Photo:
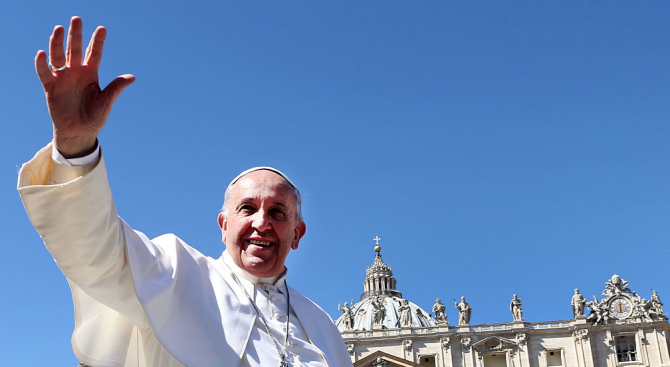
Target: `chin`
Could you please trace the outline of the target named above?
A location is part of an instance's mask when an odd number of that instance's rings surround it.
[[[265,271],[250,271],[249,273],[254,276],[261,278],[267,278],[276,276],[280,274],[282,272],[278,271],[276,272],[269,270]]]
[[[279,274],[281,272],[279,271],[274,274],[273,267],[268,265],[262,264],[250,264],[243,269],[250,274],[257,277],[271,277]]]

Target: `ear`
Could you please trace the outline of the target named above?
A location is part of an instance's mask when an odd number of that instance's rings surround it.
[[[306,224],[302,221],[297,224],[297,225],[294,231],[294,236],[293,241],[291,247],[294,251],[298,249],[299,242],[300,240],[304,235],[306,231]]]
[[[227,229],[227,220],[224,218],[223,213],[219,213],[217,217],[217,221],[222,233],[222,242],[226,243]]]

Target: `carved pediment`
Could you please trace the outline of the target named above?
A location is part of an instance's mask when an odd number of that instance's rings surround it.
[[[381,351],[378,351],[354,363],[354,367],[371,367],[380,365],[384,365],[384,363],[386,367],[421,367],[420,365],[413,362],[404,359]]]
[[[492,336],[481,340],[477,342],[472,345],[472,349],[479,351],[495,351],[499,350],[516,348],[519,344],[517,342],[511,339],[504,338],[496,336]]]

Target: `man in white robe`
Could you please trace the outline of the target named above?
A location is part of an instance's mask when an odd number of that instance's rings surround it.
[[[116,213],[97,136],[104,125],[113,103],[123,89],[134,81],[133,75],[119,76],[102,91],[98,86],[97,73],[106,32],[102,26],[95,30],[84,58],[82,51],[81,20],[74,16],[70,25],[66,54],[63,50],[64,28],[56,27],[51,37],[49,63],[45,51],[39,51],[36,57],[36,70],[43,84],[54,129],[53,143],[42,149],[20,170],[18,188],[31,220],[71,286],[75,308],[75,329],[72,340],[73,350],[82,363],[93,366],[201,367],[238,366],[279,366],[283,362],[291,366],[351,366],[351,361],[340,335],[329,316],[315,304],[287,285],[284,262],[290,250],[297,248],[306,228],[300,214],[299,191],[283,173],[268,167],[253,169],[238,176],[227,189],[224,207],[218,219],[227,249],[218,260],[206,257],[173,235],[164,235],[152,240],[128,226]]]

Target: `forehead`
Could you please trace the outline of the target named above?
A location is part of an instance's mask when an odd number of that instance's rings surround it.
[[[271,171],[263,170],[252,172],[240,178],[231,188],[231,200],[236,201],[250,199],[266,199],[270,198],[285,205],[295,206],[295,197],[291,185],[282,177],[278,174]]]

